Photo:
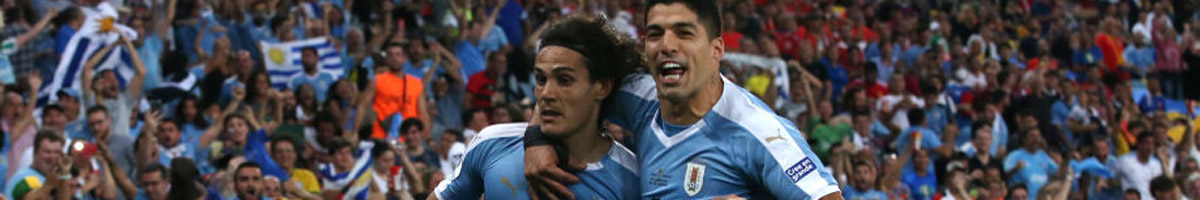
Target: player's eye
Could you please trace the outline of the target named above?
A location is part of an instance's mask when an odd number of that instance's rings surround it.
[[[556,81],[557,81],[559,85],[565,86],[569,86],[574,81],[573,77],[572,77],[565,75],[558,75],[560,76],[556,76]]]
[[[544,86],[546,82],[546,76],[541,73],[536,73],[534,74],[536,85],[539,86]]]

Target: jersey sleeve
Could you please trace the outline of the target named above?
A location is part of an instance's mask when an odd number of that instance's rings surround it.
[[[465,154],[464,159],[457,169],[437,186],[433,192],[437,199],[477,199],[481,197],[484,190],[483,178],[481,172],[491,152],[488,151],[487,143],[482,143],[478,144],[472,144]]]
[[[756,164],[748,169],[773,195],[781,199],[817,199],[840,191],[836,180],[828,170],[823,169],[825,166],[813,152],[798,130],[793,126],[785,125],[786,129],[776,134],[769,134],[775,136],[760,137],[756,144],[748,144],[761,147],[762,148],[754,148],[747,159],[751,159],[750,163]]]
[[[648,122],[653,118],[657,109],[657,95],[655,82],[649,74],[637,74],[626,77],[624,84],[616,94],[607,101],[602,114],[605,119],[626,129],[634,129],[637,127],[645,127]],[[637,137],[625,137],[630,139]]]

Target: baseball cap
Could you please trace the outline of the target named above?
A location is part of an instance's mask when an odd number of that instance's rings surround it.
[[[77,90],[68,88],[64,88],[56,92],[57,97],[62,98],[64,95],[69,96],[77,100],[81,99],[81,93]]]

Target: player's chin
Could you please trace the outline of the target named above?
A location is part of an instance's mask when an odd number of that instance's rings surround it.
[[[544,122],[541,126],[541,131],[544,135],[555,138],[559,138],[565,135],[566,131],[566,126],[565,128],[561,121],[557,121],[548,123]]]

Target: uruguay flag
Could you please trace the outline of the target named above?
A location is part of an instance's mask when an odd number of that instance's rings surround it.
[[[323,177],[324,190],[340,190],[341,194],[338,199],[348,200],[353,199],[358,200],[362,200],[366,199],[370,187],[374,176],[373,163],[373,156],[370,151],[376,144],[365,141],[359,143],[358,147],[355,151],[355,163],[351,169],[338,173],[334,166],[330,163],[319,165],[319,171]],[[388,145],[386,144],[377,144],[379,145]]]
[[[72,89],[81,90],[80,81],[84,64],[92,57],[95,52],[108,45],[119,41],[120,35],[125,35],[127,40],[135,40],[138,36],[136,31],[128,27],[114,23],[119,17],[116,10],[106,2],[98,5],[94,10],[85,8],[84,11],[87,18],[76,34],[71,37],[52,77],[41,86],[41,91],[58,91],[62,89]],[[121,85],[125,85],[127,81],[135,75],[136,71],[132,65],[132,59],[122,45],[115,46],[108,54],[104,55],[96,67],[95,72],[107,70],[114,70]],[[53,92],[45,92],[39,95],[38,106],[57,100]]]
[[[309,47],[316,48],[320,59],[318,66],[321,72],[332,74],[335,77],[341,77],[344,72],[340,52],[326,37],[318,37],[302,40],[271,44],[264,42],[260,42],[264,62],[267,70],[270,77],[272,86],[276,88],[288,88],[288,82],[296,75],[304,73],[301,59],[302,49]]]

